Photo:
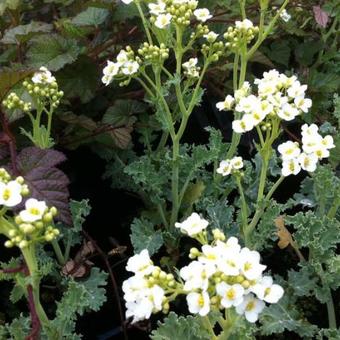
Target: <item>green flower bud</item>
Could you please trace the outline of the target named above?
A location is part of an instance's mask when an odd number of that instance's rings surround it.
[[[52,206],[49,210],[52,215],[55,216],[58,214],[58,211],[56,207]]]
[[[161,271],[159,275],[159,277],[161,280],[165,280],[167,276],[166,272],[162,271]]]
[[[249,288],[250,284],[251,283],[247,280],[244,280],[241,284],[243,287],[244,288],[246,289]]]
[[[26,240],[22,240],[18,245],[19,248],[22,249],[27,247],[28,246],[28,242]]]
[[[19,225],[23,222],[20,216],[18,215],[16,216],[15,216],[14,220],[17,225]]]
[[[48,212],[49,213],[45,213],[42,219],[44,222],[48,223],[52,221],[53,220],[53,216],[52,213]]]
[[[50,233],[46,233],[44,237],[47,242],[49,242],[53,240],[54,239],[54,235]]]
[[[10,248],[14,246],[14,243],[12,241],[8,240],[4,243],[4,245],[6,248]]]
[[[8,234],[10,234],[8,235],[12,238],[17,235],[17,231],[15,229],[11,229]]]

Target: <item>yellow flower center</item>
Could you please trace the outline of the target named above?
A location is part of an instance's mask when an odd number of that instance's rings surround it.
[[[40,210],[37,208],[32,207],[32,208],[29,209],[29,213],[33,215],[40,215]]]
[[[201,307],[205,306],[204,305],[204,299],[202,295],[200,295],[198,299],[198,305]]]
[[[226,292],[226,297],[231,300],[235,298],[236,294],[235,290],[232,288],[230,289]]]
[[[247,271],[251,269],[252,268],[252,264],[248,262],[244,264],[244,270]]]
[[[264,292],[264,296],[266,296],[270,294],[271,290],[271,288],[267,287],[269,288],[266,288]]]
[[[250,311],[254,309],[255,305],[255,302],[254,301],[250,301],[247,305],[246,307],[246,311]]]
[[[5,189],[3,193],[3,198],[4,200],[8,200],[9,199],[11,195],[11,191],[9,189]]]

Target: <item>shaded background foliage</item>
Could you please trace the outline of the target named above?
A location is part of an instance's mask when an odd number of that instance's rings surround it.
[[[93,208],[85,227],[104,249],[110,250],[113,245],[108,240],[111,235],[123,244],[130,245],[129,226],[137,212],[143,209],[145,200],[139,198],[140,192],[130,177],[138,175],[138,169],[131,166],[123,172],[128,163],[142,153],[147,140],[153,142],[156,137],[150,132],[160,130],[160,123],[143,100],[144,92],[135,82],[122,89],[114,82],[108,89],[100,81],[102,68],[107,59],[113,58],[121,48],[129,44],[135,47],[143,41],[143,33],[134,7],[128,7],[110,0],[94,1],[60,0],[31,1],[17,0],[0,0],[0,100],[13,85],[18,94],[24,90],[17,83],[42,65],[54,71],[60,87],[66,94],[54,118],[54,137],[57,143],[56,148],[64,153],[68,160],[59,166],[65,157],[57,151],[49,151],[45,161],[41,151],[28,149],[27,141],[19,133],[19,125],[24,127],[30,122],[18,111],[5,113],[10,123],[11,130],[15,135],[18,149],[22,150],[17,156],[18,166],[30,182],[39,181],[40,187],[54,185],[53,202],[63,212],[62,221],[68,225],[71,213],[66,208],[69,196],[66,186],[70,183],[70,196],[76,199],[89,198]],[[340,125],[340,98],[334,94],[338,89],[340,81],[340,68],[338,48],[340,5],[337,0],[325,1],[292,1],[286,10],[293,16],[289,22],[280,21],[279,26],[252,59],[247,79],[251,80],[265,70],[273,68],[298,73],[301,82],[308,84],[308,92],[314,103],[312,111],[302,118],[307,122],[316,122],[323,126],[324,132],[331,132]],[[232,65],[230,60],[224,60],[208,72],[203,84],[205,91],[202,103],[193,114],[183,141],[189,143],[202,144],[208,142],[209,134],[203,129],[207,126],[213,126],[221,130],[225,141],[229,141],[231,133],[231,117],[217,112],[214,104],[232,90],[230,73]],[[89,339],[113,329],[112,334],[107,332],[107,339],[119,330],[119,320],[115,311],[113,298],[109,298],[110,303],[106,304],[100,314],[85,316],[78,328]],[[221,1],[207,0],[199,3],[213,11],[212,28],[217,32],[224,32],[227,26],[239,18],[238,2],[233,0]],[[264,253],[272,263],[273,271],[281,274],[293,266],[290,256],[284,254],[284,262],[273,242],[273,247]],[[289,280],[293,282],[302,281],[301,291],[296,293],[296,299],[308,298],[308,275],[310,268],[305,268],[298,274],[293,269],[289,273]],[[290,188],[282,188],[276,198],[283,204],[303,178],[299,177],[288,181]],[[311,311],[310,319],[317,324],[325,311],[323,306],[317,303],[313,306],[306,300]],[[248,159],[254,152],[251,147],[252,135],[242,138],[241,154]],[[258,1],[248,1],[248,17],[256,22],[258,15]],[[112,262],[120,282],[126,277],[123,272],[124,262],[119,259]],[[295,140],[298,126],[294,123],[285,125],[286,134]],[[339,163],[340,135],[335,141],[338,147],[332,155],[331,162],[334,167]],[[141,228],[135,227],[136,233],[131,237],[134,248],[139,249],[138,242],[144,243],[145,239],[138,237]],[[302,337],[305,330],[302,325],[288,325],[285,329],[297,331]],[[154,250],[163,245],[156,233],[151,232]],[[267,220],[273,220],[280,212],[282,207],[278,207]],[[268,323],[265,333],[269,335],[278,329],[269,329],[275,323]],[[218,208],[210,207],[211,218],[218,216]],[[310,191],[306,189],[306,196],[302,192],[296,200],[306,199]],[[1,148],[2,160],[7,157],[6,148]],[[276,315],[276,310],[268,310],[268,318]],[[11,306],[9,314],[15,315],[18,311]],[[57,169],[57,165],[67,174],[68,179]],[[281,1],[272,1],[272,7]],[[138,220],[132,224],[132,233],[136,224]],[[170,58],[169,69],[174,64]],[[272,225],[262,229],[268,231]],[[200,190],[198,185],[192,190]],[[291,301],[284,301],[288,306]],[[37,167],[34,158],[39,162]]]

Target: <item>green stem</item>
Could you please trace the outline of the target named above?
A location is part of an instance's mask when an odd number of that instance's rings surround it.
[[[240,176],[236,176],[236,180],[239,192],[241,199],[241,213],[242,227],[242,231],[245,236],[245,231],[247,226],[248,210],[248,206],[245,198],[244,191],[242,185]]]
[[[235,53],[234,59],[233,70],[233,88],[234,92],[236,92],[238,88],[238,75],[239,57],[239,53]]]
[[[242,20],[246,19],[246,15],[245,6],[246,0],[239,0],[240,8],[242,19]]]
[[[286,178],[282,175],[275,183],[270,190],[264,199],[264,204],[261,208],[257,208],[257,209],[251,221],[246,230],[246,234],[248,238],[248,240],[250,236],[254,229],[256,228],[257,224],[261,218],[266,209],[269,202],[269,201],[275,192],[278,187],[283,181]]]
[[[271,32],[275,24],[280,16],[282,12],[286,7],[289,1],[290,0],[285,0],[284,2],[277,13],[269,24],[265,30],[261,30],[264,32],[259,31],[259,35],[257,40],[255,44],[252,47],[247,54],[247,60],[249,60],[254,54],[260,46],[262,43]],[[264,21],[264,15],[262,20]],[[261,21],[261,16],[260,19]]]
[[[48,339],[52,340],[56,339],[54,332],[51,331],[50,322],[41,304],[40,299],[40,278],[38,270],[38,265],[36,257],[35,248],[34,244],[28,245],[28,247],[21,249],[23,255],[29,271],[32,281],[31,281],[33,297],[35,309],[42,326],[48,335]]]
[[[62,253],[61,249],[57,240],[55,239],[54,238],[51,242],[53,248],[56,255],[58,261],[61,266],[65,264],[65,262],[66,262],[63,254]]]
[[[259,204],[263,197],[264,193],[265,185],[266,181],[269,162],[270,153],[265,152],[265,153],[262,159],[262,163],[261,170],[259,186],[258,191],[257,200],[257,204]]]
[[[147,36],[148,41],[150,45],[153,45],[152,37],[151,36],[147,21],[146,21],[142,8],[141,8],[139,0],[138,0],[136,1],[135,2],[136,6],[140,16],[142,20],[143,25]]]
[[[164,225],[168,230],[169,226],[169,225],[167,220],[165,216],[164,210],[161,204],[158,204],[157,207],[158,213],[159,213]]]
[[[205,327],[209,332],[211,334],[210,339],[213,340],[217,340],[218,338],[215,334],[214,329],[213,331],[213,326],[212,326],[208,316],[204,316],[203,318],[202,316],[202,320]]]
[[[327,217],[331,219],[334,218],[340,206],[340,198],[339,193],[335,199],[334,199],[333,203],[328,212]]]
[[[175,138],[173,142],[172,164],[172,179],[171,183],[172,199],[172,209],[170,222],[170,226],[174,226],[175,222],[177,221],[179,209],[179,163],[179,139]]]

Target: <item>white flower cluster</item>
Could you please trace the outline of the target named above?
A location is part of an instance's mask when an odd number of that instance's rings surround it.
[[[136,274],[123,282],[123,286],[124,298],[126,302],[126,318],[133,317],[132,323],[147,319],[154,313],[161,311],[168,312],[169,306],[165,296],[165,287],[171,288],[176,285],[172,274],[167,274],[154,265],[147,250],[144,250],[129,259],[125,269]]]
[[[278,150],[281,156],[283,162],[282,165],[282,176],[297,175],[302,169],[309,172],[314,172],[320,159],[329,157],[329,150],[335,147],[332,136],[330,135],[323,137],[319,134],[317,125],[313,124],[310,125],[304,124],[301,131],[302,137],[302,151],[300,148],[298,143],[290,141],[283,143],[278,146]]]
[[[119,78],[129,77],[137,73],[140,66],[138,62],[134,57],[134,53],[128,45],[124,51],[124,49],[119,52],[116,58],[116,62],[107,61],[107,65],[103,70],[103,74],[102,81],[105,85],[109,85],[113,81],[114,77],[121,77]]]
[[[200,67],[197,66],[198,60],[197,58],[190,58],[187,62],[183,63],[184,74],[192,78],[198,78],[199,76]]]
[[[217,173],[221,174],[222,176],[226,176],[234,172],[236,172],[243,168],[243,166],[244,166],[242,157],[238,157],[240,156],[229,159],[220,161],[219,168],[217,169]]]
[[[28,198],[25,203],[25,209],[20,211],[14,218],[14,222],[6,232],[6,236],[10,239],[5,242],[5,246],[9,248],[16,245],[20,248],[24,248],[32,241],[42,241],[40,240],[50,241],[59,235],[59,230],[55,228],[51,224],[53,218],[57,213],[57,209],[54,207],[48,208],[44,201],[39,201],[33,198]],[[22,177],[20,176],[13,180],[9,174],[5,169],[0,168],[0,203],[5,209],[17,207],[22,201],[25,196],[29,195],[29,190]]]
[[[181,223],[176,223],[176,227],[186,234],[195,238],[203,244],[200,251],[196,248],[191,248],[189,257],[192,261],[186,266],[180,269],[179,274],[180,278],[177,282],[172,274],[167,274],[153,264],[146,249],[129,259],[126,269],[136,274],[123,283],[124,298],[126,301],[127,317],[133,317],[133,322],[149,318],[151,314],[162,310],[166,313],[169,309],[169,303],[180,294],[185,294],[189,311],[194,314],[205,316],[213,309],[225,309],[234,307],[237,313],[244,316],[250,322],[256,322],[259,314],[265,306],[265,302],[270,303],[278,303],[284,292],[282,287],[274,283],[272,277],[262,275],[266,267],[260,263],[260,254],[247,248],[241,248],[236,237],[227,238],[218,228],[212,231],[214,239],[210,245],[207,241],[206,231],[209,222],[194,213]]]
[[[260,124],[268,117],[278,117],[283,120],[290,121],[302,113],[308,111],[312,104],[311,99],[305,98],[305,92],[308,85],[301,85],[295,76],[289,77],[274,70],[268,72],[264,72],[262,79],[256,79],[255,83],[258,89],[257,95],[251,94],[251,88],[249,83],[245,82],[241,88],[235,92],[234,97],[230,96],[226,97],[225,101],[217,103],[216,107],[220,110],[229,110],[234,108],[237,113],[242,114],[242,118],[234,120],[232,125],[233,129],[236,133],[243,133],[251,130],[256,126]]]
[[[43,67],[40,67],[39,71],[33,74],[32,81],[34,84],[51,84],[54,82],[56,82],[56,79],[52,74],[46,67],[42,66]]]

